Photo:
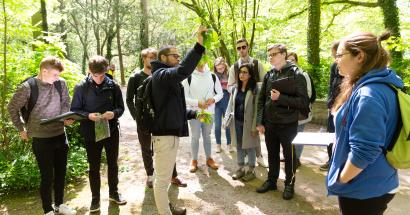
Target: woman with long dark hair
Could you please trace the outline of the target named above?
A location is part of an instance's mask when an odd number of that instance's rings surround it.
[[[257,83],[255,79],[255,73],[251,64],[244,63],[240,66],[237,80],[238,80],[237,86],[234,90],[229,102],[227,110],[225,114],[227,117],[230,113],[234,113],[234,118],[230,124],[230,129],[232,137],[232,143],[236,144],[238,169],[232,177],[235,180],[241,179],[244,181],[249,181],[256,178],[254,171],[256,160],[256,148],[260,146],[260,140],[258,132],[256,128],[256,123],[257,95],[258,91],[257,87]],[[245,172],[245,156],[248,155],[248,171]]]

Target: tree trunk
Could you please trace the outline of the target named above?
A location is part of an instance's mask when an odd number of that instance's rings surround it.
[[[121,85],[124,86],[125,86],[125,75],[122,55],[121,44],[120,30],[121,28],[120,21],[119,17],[120,17],[119,13],[119,9],[120,3],[119,5],[119,0],[116,0],[115,3],[115,18],[116,22],[117,38],[117,44],[119,60],[120,67],[121,81]]]
[[[102,55],[101,47],[100,34],[99,16],[98,7],[98,0],[95,0],[95,5],[93,4],[93,0],[91,0],[91,15],[92,25],[96,42],[96,45],[97,55]]]
[[[390,31],[395,38],[395,40],[400,40],[401,36],[400,31],[400,24],[398,10],[396,3],[396,0],[378,0],[378,3],[382,10],[384,23],[385,28]],[[394,48],[391,50],[392,62],[392,67],[396,67],[401,65],[403,58],[403,52]]]
[[[48,27],[47,16],[47,12],[45,0],[41,0],[41,8],[42,22],[42,26],[43,36],[48,36]]]
[[[67,38],[66,25],[64,17],[60,22],[59,25],[59,29],[60,33],[62,33],[61,39],[62,41],[65,45],[66,49],[64,55],[67,59],[70,59],[70,51],[69,46],[67,42]],[[62,15],[63,14],[65,13],[64,8],[65,10],[65,4],[64,0],[58,0],[59,4],[59,11]]]
[[[309,72],[313,78],[313,80],[320,80],[319,68],[320,64],[320,51],[319,47],[320,43],[320,14],[321,16],[320,8],[320,4],[321,6],[320,0],[308,0],[308,18],[307,41],[307,60],[310,65]]]
[[[116,31],[114,31],[114,25],[110,25],[107,37],[107,41],[106,58],[110,63],[113,57],[112,52],[112,44],[114,39],[116,35]]]
[[[7,79],[7,34],[8,36],[7,27],[7,17],[5,1],[3,0],[2,3],[3,10],[4,24],[4,28],[3,49],[3,84],[2,95],[0,99],[1,104],[1,123],[3,140],[3,144],[7,146],[8,140],[6,122],[6,113],[5,111],[6,101],[7,84],[8,86]]]
[[[147,0],[141,0],[140,3],[141,10],[142,14],[141,21],[140,30],[141,48],[141,50],[148,48],[149,44],[149,37],[148,30],[149,32],[148,13],[148,9]],[[143,68],[143,64],[142,57],[141,58],[140,56],[139,61],[140,68]]]

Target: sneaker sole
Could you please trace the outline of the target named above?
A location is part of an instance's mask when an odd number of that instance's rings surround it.
[[[100,208],[96,208],[98,209],[96,209],[91,210],[90,208],[90,213],[93,213],[101,211],[100,210]]]
[[[119,205],[124,205],[128,203],[126,201],[122,202],[119,202],[114,199],[110,198],[109,197],[109,201],[113,202]]]

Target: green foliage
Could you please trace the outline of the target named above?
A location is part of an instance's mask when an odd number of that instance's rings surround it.
[[[31,148],[31,143],[22,142],[20,140],[15,143],[10,145],[7,150],[0,150],[0,195],[2,195],[15,190],[27,190],[38,189],[40,182],[40,175],[36,160]],[[72,125],[67,127],[67,132],[70,148],[69,148],[67,165],[66,180],[68,181],[72,181],[79,177],[83,176],[88,168],[86,153],[83,140],[78,131],[79,127],[79,123],[75,123]]]

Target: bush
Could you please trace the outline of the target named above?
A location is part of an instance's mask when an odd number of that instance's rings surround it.
[[[22,190],[30,190],[38,188],[40,183],[40,175],[37,163],[30,144],[20,141],[16,142],[18,143],[13,144],[8,147],[7,154],[4,150],[0,150],[0,195],[6,194],[11,191]],[[68,155],[66,178],[67,181],[73,181],[77,178],[84,175],[88,167],[86,154],[86,150],[82,147],[83,143],[83,138],[78,135],[79,122],[74,124],[74,125],[67,127],[67,131],[70,147]]]

